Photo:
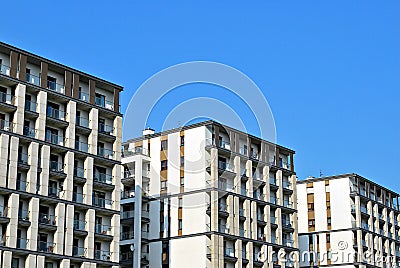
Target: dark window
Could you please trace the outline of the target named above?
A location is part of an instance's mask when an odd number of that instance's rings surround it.
[[[52,90],[56,90],[56,78],[49,76],[47,76],[47,88]]]
[[[163,160],[162,162],[161,160],[161,170],[167,170],[168,166],[168,164],[167,160]]]
[[[181,136],[180,140],[181,138],[181,146],[184,146],[184,136]]]
[[[162,140],[161,143],[161,151],[166,150],[167,150],[168,146],[167,144],[167,140]]]

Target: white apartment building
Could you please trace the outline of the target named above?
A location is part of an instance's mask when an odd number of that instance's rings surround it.
[[[122,116],[119,111],[119,95],[122,87],[0,42],[0,222],[0,268],[11,268],[35,267],[42,268],[70,268],[118,267],[119,259],[119,245],[121,154]]]
[[[335,176],[318,178],[308,178],[297,183],[298,213],[299,217],[298,224],[300,255],[308,251],[316,253],[300,258],[300,267],[397,267],[400,261],[399,212],[398,194],[356,174],[344,174]]]
[[[273,252],[293,252],[298,250],[297,229],[297,214],[295,190],[296,178],[294,170],[293,151],[212,121],[207,121],[155,134],[151,129],[145,130],[143,136],[123,143],[123,155],[122,162],[124,167],[122,179],[120,265],[124,267],[132,267],[298,267],[298,263],[279,259]]]

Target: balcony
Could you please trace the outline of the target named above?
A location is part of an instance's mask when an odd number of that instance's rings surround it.
[[[51,197],[55,198],[59,198],[61,197],[60,194],[60,189],[57,187],[53,187],[49,186],[48,189],[48,196]]]
[[[366,230],[370,230],[370,228],[369,224],[365,223],[361,223],[361,228]]]
[[[25,100],[25,111],[33,112],[36,113],[37,111],[37,106],[36,102],[31,101],[27,100]]]
[[[111,235],[111,226],[106,225],[102,224],[96,224],[95,227],[95,233],[98,234],[107,235]]]
[[[3,65],[1,63],[0,68],[0,74],[8,76],[10,76],[10,68],[9,66]]]
[[[277,185],[276,182],[276,178],[274,177],[270,177],[269,180],[270,185],[272,185],[276,186]]]
[[[72,201],[78,203],[83,204],[85,199],[85,195],[81,193],[79,193],[73,192],[73,194]]]
[[[257,192],[253,192],[253,198],[260,200],[264,200],[265,199],[265,195],[261,193]]]
[[[28,154],[23,153],[19,153],[18,156],[18,163],[24,165],[28,165]]]
[[[292,202],[288,200],[284,200],[283,202],[283,206],[287,208],[293,208],[293,206]]]
[[[107,174],[98,172],[95,171],[93,177],[94,175],[94,181],[97,182],[105,184],[107,184],[111,185],[113,181],[113,176],[111,174]]]
[[[88,119],[83,117],[77,116],[76,119],[76,125],[82,127],[89,128],[89,121]]]
[[[270,197],[270,202],[271,204],[275,204],[276,206],[277,202],[277,199],[274,197]]]
[[[0,103],[6,103],[4,104],[14,105],[15,97],[13,95],[4,93],[5,92],[0,92]]]
[[[218,231],[222,233],[229,233],[229,227],[227,225],[223,224],[218,224]]]
[[[112,135],[114,134],[114,127],[112,126],[100,123],[99,124],[98,129],[99,127],[99,133],[103,134]]]
[[[40,86],[40,77],[29,73],[26,73],[26,77],[25,81],[31,84],[38,86]]]
[[[130,211],[125,211],[121,212],[121,219],[130,219],[134,217],[135,215],[135,214],[134,210]]]
[[[58,109],[56,109],[52,107],[48,106],[47,109],[47,116],[51,118],[64,121],[65,119],[65,112]]]
[[[16,183],[16,189],[20,191],[26,192],[27,186],[27,182],[25,180],[19,179],[21,180],[17,180]]]
[[[109,199],[101,198],[97,197],[93,197],[92,200],[92,204],[95,206],[103,208],[111,209],[113,201]]]
[[[38,251],[40,252],[53,253],[54,251],[55,246],[56,244],[52,242],[40,241],[38,241]]]
[[[144,230],[142,230],[141,235],[142,239],[148,239],[149,233],[148,231]]]
[[[233,184],[228,183],[220,181],[218,181],[218,188],[221,190],[232,192],[233,192],[235,187],[234,186]]]
[[[56,217],[54,215],[50,215],[45,213],[39,213],[38,223],[41,224],[50,225],[55,226],[56,224]]]
[[[145,148],[139,147],[137,147],[132,149],[126,150],[125,149],[122,153],[122,156],[125,157],[131,156],[134,155],[140,155],[149,156],[149,151]]]
[[[50,161],[49,163],[49,167],[50,171],[54,172],[63,173],[64,173],[64,169],[63,164],[57,161]]]
[[[86,177],[84,175],[85,169],[81,167],[74,167],[74,176],[77,177],[82,178]]]
[[[86,92],[79,91],[78,95],[78,99],[83,101],[85,102],[89,102],[89,94],[85,93]]]
[[[293,247],[294,243],[293,240],[287,239],[283,239],[283,244],[284,246]]]
[[[0,218],[6,218],[8,217],[8,207],[3,207],[5,206],[0,205]],[[1,219],[0,220],[1,223]]]
[[[114,103],[110,101],[108,101],[102,98],[96,97],[95,98],[95,103],[96,105],[101,107],[104,108],[111,110],[114,110]]]
[[[218,169],[223,171],[234,172],[234,166],[232,164],[221,161],[218,161]]]
[[[57,145],[63,146],[64,144],[64,137],[56,135],[56,134],[49,132],[51,131],[46,131],[45,141],[49,143],[51,143]]]
[[[24,126],[23,131],[24,136],[31,138],[36,138],[36,130],[33,128],[29,128],[31,127]]]
[[[121,241],[124,240],[129,240],[134,238],[134,231],[127,231],[125,232],[121,232],[121,236],[120,234]]]
[[[76,150],[87,153],[88,151],[89,145],[86,143],[78,141],[75,141],[75,150]]]
[[[235,249],[230,247],[226,247],[224,250],[224,255],[228,257],[232,257],[235,258]]]
[[[101,148],[99,146],[98,151],[98,153],[97,154],[102,157],[110,159],[113,159],[114,155],[114,152],[113,151],[109,149]]]
[[[133,259],[133,252],[129,251],[127,252],[121,252],[120,255],[120,260],[121,262],[130,261],[130,263]]]
[[[57,83],[53,81],[47,80],[47,89],[49,89],[53,91],[57,92],[61,94],[64,94],[64,85],[60,84]]]
[[[27,247],[29,244],[29,239],[23,238],[17,238],[17,243],[16,248],[23,249],[27,249]]]
[[[293,228],[292,222],[288,220],[283,219],[282,222],[282,227],[287,228]]]
[[[104,250],[95,250],[94,258],[97,260],[108,261],[112,260],[111,259],[111,255],[110,251]]]
[[[283,188],[291,190],[292,188],[292,186],[290,182],[288,181],[283,181],[282,184]]]
[[[14,123],[1,119],[0,120],[0,130],[8,131],[12,132],[14,128]]]
[[[123,190],[125,191],[121,191],[121,199],[125,199],[134,198],[135,196],[135,191],[133,190]]]
[[[87,249],[83,247],[74,246],[72,251],[72,255],[75,257],[80,257],[84,258],[86,257]]]
[[[83,231],[87,230],[86,229],[86,221],[78,220],[74,220],[74,230]]]

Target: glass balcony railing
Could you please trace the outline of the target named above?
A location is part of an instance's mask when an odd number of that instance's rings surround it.
[[[272,216],[270,218],[270,223],[273,224],[277,224],[276,219],[276,217]]]
[[[78,94],[78,98],[83,101],[88,102],[89,102],[89,94],[85,93],[80,91]]]
[[[222,233],[229,233],[229,227],[227,225],[223,224],[218,224],[218,231]]]
[[[87,143],[86,143],[78,141],[75,141],[75,150],[81,151],[82,152],[86,152],[87,154],[89,146]]]
[[[219,181],[218,184],[218,188],[222,190],[233,192],[235,187],[234,186],[233,184],[228,183]]]
[[[133,210],[131,211],[124,211],[120,213],[121,215],[121,219],[126,219],[133,218],[135,213]]]
[[[64,94],[64,85],[60,84],[57,83],[53,81],[47,80],[47,89],[49,89],[55,91],[59,93]]]
[[[94,258],[97,260],[108,261],[110,261],[111,257],[111,255],[110,251],[102,250],[95,250],[94,254]]]
[[[103,98],[95,97],[95,103],[96,105],[107,109],[114,110],[114,103],[110,101],[106,100]]]
[[[95,197],[93,197],[92,200],[93,205],[96,206],[104,208],[108,208],[111,209],[112,204],[112,200],[103,198]]]
[[[48,196],[56,198],[60,198],[60,189],[56,187],[49,186],[48,189]]]
[[[289,208],[293,208],[293,206],[292,202],[288,200],[284,200],[283,202],[283,206]]]
[[[229,171],[230,172],[234,172],[234,166],[232,164],[221,161],[218,161],[218,168],[221,170]]]
[[[63,146],[64,144],[64,137],[60,136],[59,136],[48,131],[46,131],[46,135],[45,138],[46,142],[48,142],[54,144]]]
[[[54,225],[56,225],[56,217],[53,215],[52,215],[45,213],[39,213],[39,217],[38,220],[39,224]]]
[[[114,152],[112,150],[103,148],[98,148],[98,155],[106,158],[112,159],[114,155]]]
[[[32,74],[27,73],[26,76],[26,82],[30,83],[37,86],[40,86],[40,77]]]
[[[225,256],[234,257],[235,257],[235,252],[234,248],[228,247],[227,246],[224,250],[224,252]]]
[[[121,236],[121,240],[129,240],[134,238],[134,231],[125,231],[127,232],[122,232],[120,238]]]
[[[26,192],[27,186],[27,182],[24,180],[20,179],[16,181],[16,188],[17,190]]]
[[[18,156],[18,163],[26,165],[28,164],[28,155],[24,153],[19,153]]]
[[[64,168],[63,164],[57,161],[50,161],[49,163],[49,167],[50,171],[62,173],[64,173]]]
[[[277,204],[277,199],[274,197],[270,197],[270,203],[275,204]]]
[[[52,107],[48,106],[47,109],[47,116],[55,119],[61,120],[65,120],[65,112],[58,109],[56,109]]]
[[[76,123],[77,125],[82,127],[89,128],[89,119],[83,117],[77,116],[76,119]]]
[[[120,261],[129,261],[133,260],[133,252],[131,251],[127,251],[129,252],[121,252],[120,255]]]
[[[16,248],[23,249],[27,249],[27,247],[29,244],[29,239],[23,238],[17,238]]]
[[[276,178],[274,177],[270,177],[269,180],[270,184],[275,185],[276,185]]]
[[[76,230],[85,231],[86,229],[86,222],[81,220],[76,220],[75,218],[74,223],[74,227],[72,227]]]
[[[8,217],[8,207],[3,207],[5,206],[0,205],[0,217]]]
[[[102,224],[96,224],[95,227],[95,233],[100,234],[107,235],[111,235],[111,226],[106,225]]]
[[[106,184],[112,184],[113,180],[113,176],[111,174],[107,174],[98,172],[94,172],[94,181]]]
[[[294,240],[288,239],[283,239],[283,245],[291,247],[293,247],[294,242],[292,241]]]
[[[75,177],[84,178],[84,175],[85,169],[81,167],[74,167],[74,175]]]
[[[0,92],[0,102],[5,103],[12,105],[14,105],[14,103],[15,97],[13,95],[4,93],[5,92]]]
[[[51,242],[42,241],[38,241],[38,251],[41,252],[53,253],[55,248],[55,243]]]
[[[135,193],[134,190],[123,190],[125,191],[121,191],[121,199],[126,199],[135,197]]]
[[[127,157],[133,155],[142,155],[149,156],[149,151],[145,148],[139,147],[138,147],[131,149],[122,151],[122,155],[123,157]]]
[[[243,208],[239,208],[239,216],[243,216],[242,217],[246,215],[244,215],[245,213]]]
[[[289,220],[282,219],[282,226],[288,228],[292,228],[292,222]]]
[[[282,183],[283,187],[287,189],[291,189],[291,183],[288,181],[283,181]]]
[[[26,111],[35,112],[37,111],[37,106],[36,102],[31,101],[27,100],[25,100],[25,109]]]
[[[26,136],[32,138],[36,138],[36,130],[32,128],[25,126],[24,125],[23,132],[24,136]]]
[[[13,131],[14,127],[13,129],[14,123],[1,119],[0,120],[0,129],[6,131]]]
[[[114,127],[112,126],[101,123],[99,123],[99,133],[107,134],[112,135],[114,134]]]
[[[10,76],[10,67],[5,65],[2,65],[1,63],[0,68],[0,74]]]
[[[82,204],[83,203],[85,199],[85,195],[81,193],[79,193],[73,192],[73,202],[80,203]]]
[[[86,257],[87,249],[83,247],[79,247],[75,246],[74,245],[72,255],[75,257]]]
[[[30,211],[28,210],[23,209],[19,209],[18,214],[18,219],[20,220],[29,221],[30,217]]]

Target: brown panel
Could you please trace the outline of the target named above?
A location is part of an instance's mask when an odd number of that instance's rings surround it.
[[[314,194],[307,194],[307,202],[309,203],[313,203],[314,201]]]
[[[161,181],[163,181],[167,180],[167,174],[168,174],[167,170],[163,170],[161,171],[160,172],[160,177]]]
[[[74,73],[72,78],[73,78],[72,95],[73,98],[78,99],[79,99],[79,75]]]
[[[180,170],[180,176],[181,178],[184,177],[184,170]]]
[[[160,161],[167,160],[167,154],[168,156],[167,150],[162,150],[164,151],[160,151]]]
[[[72,73],[68,71],[65,71],[65,78],[64,85],[65,91],[65,95],[70,96],[72,96],[72,87],[71,89],[72,81]]]
[[[295,172],[294,171],[294,157],[293,153],[290,153],[290,159],[291,167],[291,171]]]
[[[178,219],[182,219],[182,208],[179,208],[178,211]]]
[[[10,76],[14,78],[17,78],[18,60],[19,54],[17,52],[11,51],[10,56]]]
[[[275,163],[273,163],[277,166],[279,166],[279,149],[280,148],[276,147],[275,158]]]
[[[119,106],[120,94],[119,90],[115,89],[114,90],[114,110],[115,112],[119,112]]]
[[[89,80],[89,101],[91,104],[95,104],[95,81],[93,80]]]
[[[47,82],[48,68],[48,64],[44,62],[41,62],[41,87],[43,88],[47,88]]]
[[[215,141],[214,141],[216,146],[220,145],[219,144],[219,127],[214,125],[214,131]]]
[[[27,56],[22,54],[20,54],[20,64],[19,79],[23,81],[26,81],[26,70],[27,60]]]

